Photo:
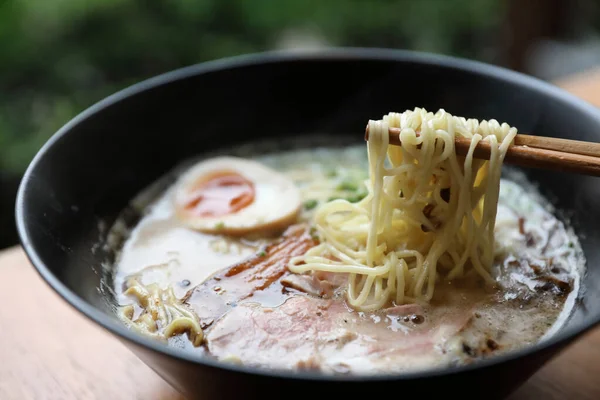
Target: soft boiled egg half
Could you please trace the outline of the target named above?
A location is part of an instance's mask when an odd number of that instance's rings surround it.
[[[175,208],[177,216],[186,226],[202,232],[233,235],[238,235],[282,229],[295,222],[302,205],[301,194],[293,181],[284,175],[258,162],[238,157],[224,156],[201,161],[182,175],[175,190]]]

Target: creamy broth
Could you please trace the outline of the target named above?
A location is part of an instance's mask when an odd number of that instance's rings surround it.
[[[376,312],[357,312],[348,307],[343,298],[343,286],[336,281],[343,277],[322,276],[304,280],[286,272],[263,289],[254,291],[247,297],[235,300],[244,283],[221,275],[228,267],[259,256],[268,246],[278,244],[279,236],[231,237],[198,232],[182,225],[173,209],[173,189],[168,189],[144,209],[143,217],[127,235],[113,268],[114,291],[124,323],[170,345],[207,357],[264,368],[315,369],[327,373],[357,373],[366,374],[415,370],[450,364],[461,364],[533,344],[559,329],[573,308],[585,262],[576,236],[555,214],[549,204],[518,173],[509,173],[502,179],[495,231],[496,243],[494,274],[501,288],[488,288],[475,276],[452,282],[440,281],[430,304],[392,305]],[[297,221],[310,223],[312,212],[321,203],[338,197],[357,202],[364,194],[360,184],[369,177],[364,144],[344,147],[327,147],[258,154],[248,157],[287,175],[300,190],[304,205]],[[185,330],[167,336],[159,322],[150,332],[133,322],[148,313],[140,297],[126,292],[132,281],[156,288],[156,299],[177,305],[164,311],[200,318],[201,338],[193,345],[194,337]],[[209,310],[206,305],[215,294],[223,299],[223,304]]]

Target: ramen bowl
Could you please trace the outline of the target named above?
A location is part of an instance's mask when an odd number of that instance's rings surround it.
[[[533,168],[523,171],[575,229],[588,263],[576,308],[562,329],[543,342],[471,364],[409,373],[368,376],[328,376],[312,371],[289,372],[259,369],[219,362],[168,346],[128,329],[117,317],[111,305],[111,290],[106,275],[115,251],[107,243],[107,230],[134,196],[185,160],[246,143],[256,143],[270,140],[316,138],[326,134],[345,141],[350,137],[361,143],[367,121],[388,112],[423,107],[430,110],[444,109],[456,115],[504,121],[526,133],[600,142],[600,110],[557,88],[534,78],[486,64],[443,56],[385,49],[353,49],[347,48],[300,52],[270,52],[227,59],[186,67],[136,84],[97,103],[66,124],[40,150],[25,173],[17,196],[16,215],[19,235],[30,261],[49,286],[76,310],[121,341],[170,384],[189,398],[278,398],[291,392],[309,398],[330,389],[339,397],[351,397],[363,392],[372,397],[418,395],[427,398],[441,391],[465,398],[502,398],[511,393],[553,357],[600,321],[599,216],[600,181],[596,178]]]

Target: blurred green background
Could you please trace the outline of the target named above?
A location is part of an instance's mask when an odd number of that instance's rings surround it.
[[[82,110],[117,90],[154,75],[187,65],[218,58],[265,50],[322,46],[355,46],[401,48],[448,54],[489,62],[549,79],[588,68],[600,62],[596,37],[600,23],[597,0],[371,0],[163,0],[0,0],[0,248],[17,243],[13,219],[14,196],[22,173],[37,150],[57,129]]]

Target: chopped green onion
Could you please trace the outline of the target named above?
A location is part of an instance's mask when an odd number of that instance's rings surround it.
[[[326,176],[331,178],[332,177],[336,177],[337,175],[337,171],[335,169],[331,169],[326,172]]]
[[[317,229],[315,227],[311,227],[309,231],[310,235],[313,240],[318,240],[318,238]]]
[[[316,207],[318,203],[318,201],[314,199],[311,199],[304,202],[304,207],[306,210],[310,210]]]
[[[347,197],[346,200],[352,203],[356,203],[362,200],[366,197],[367,193],[363,192],[359,192],[359,193]]]
[[[356,183],[349,181],[343,181],[337,186],[337,190],[350,191],[356,191],[358,190],[358,186]]]

